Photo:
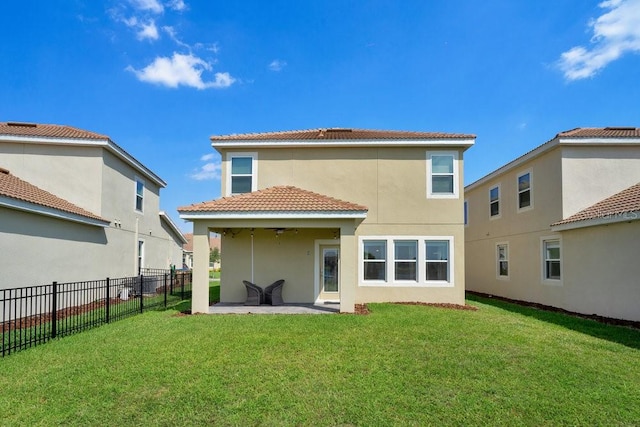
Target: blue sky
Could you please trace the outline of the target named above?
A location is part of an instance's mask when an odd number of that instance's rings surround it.
[[[169,183],[161,193],[161,208],[167,211],[185,232],[192,226],[179,220],[176,207],[220,197],[220,160],[208,141],[210,135],[332,127],[475,133],[478,141],[465,155],[465,181],[466,185],[567,129],[592,126],[640,126],[640,0],[530,0],[359,1],[355,0],[224,1],[202,0],[5,0],[0,15],[0,120],[63,124],[106,134]]]

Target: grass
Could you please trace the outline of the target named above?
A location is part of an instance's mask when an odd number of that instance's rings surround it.
[[[177,311],[149,312],[1,359],[0,404],[3,425],[469,425],[637,425],[640,420],[640,331],[474,297],[467,302],[478,307],[479,311],[462,311],[420,306],[370,304],[371,315],[261,315],[177,316]],[[212,299],[218,291],[214,285],[211,292]]]

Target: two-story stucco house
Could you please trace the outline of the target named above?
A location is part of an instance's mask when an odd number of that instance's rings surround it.
[[[0,122],[0,252],[5,253],[0,284],[0,289],[45,284],[54,281],[65,282],[137,275],[140,268],[169,268],[170,264],[181,265],[183,236],[166,213],[159,210],[160,189],[167,185],[163,180],[106,136],[68,126]]]
[[[356,304],[372,302],[442,302],[464,304],[463,152],[475,142],[474,135],[419,132],[385,131],[335,128],[211,137],[212,145],[222,156],[222,198],[179,208],[180,216],[194,224],[194,312],[208,312],[208,234],[213,231],[220,234],[222,263],[221,302],[243,302],[247,296],[243,279],[263,286],[280,279],[285,279],[282,295],[285,303],[339,302],[341,312],[353,312]]]
[[[640,320],[640,185],[640,128],[580,128],[560,133],[551,140],[473,183],[465,188],[466,228],[466,284],[468,290],[556,307],[574,312],[636,321]]]

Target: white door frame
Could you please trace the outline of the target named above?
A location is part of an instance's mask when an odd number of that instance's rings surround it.
[[[320,299],[321,287],[321,276],[320,278],[321,270],[320,260],[322,252],[320,246],[336,246],[340,250],[340,239],[321,239],[319,240],[315,240],[314,245],[314,299],[316,303],[323,303],[325,300]],[[339,273],[338,285],[339,293],[341,292],[340,273]],[[340,258],[338,261],[338,271],[340,272]]]

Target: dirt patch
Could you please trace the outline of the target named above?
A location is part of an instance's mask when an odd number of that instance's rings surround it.
[[[435,303],[413,302],[398,302],[394,304],[403,305],[411,305],[426,306],[443,308],[459,310],[466,310],[475,311],[479,309],[474,306],[466,305],[462,305],[447,303]]]
[[[366,304],[355,304],[355,314],[362,315],[366,315],[370,314],[370,312]]]

